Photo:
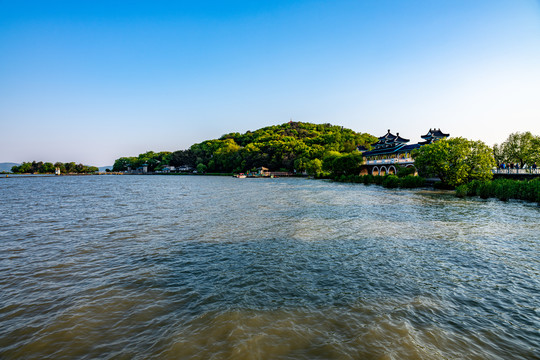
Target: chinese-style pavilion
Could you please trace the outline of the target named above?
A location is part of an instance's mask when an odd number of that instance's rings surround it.
[[[378,138],[378,141],[372,145],[372,150],[366,151],[362,153],[366,161],[363,167],[361,174],[384,175],[397,173],[396,165],[403,167],[412,167],[416,170],[414,166],[414,160],[411,155],[412,150],[419,148],[424,145],[429,144],[440,139],[450,136],[437,129],[430,129],[427,134],[420,137],[425,140],[415,144],[408,144],[409,140],[401,137],[398,133],[392,134],[389,129],[386,134]]]
[[[428,133],[426,135],[422,135],[421,138],[422,138],[426,141],[420,142],[417,144],[424,145],[429,144],[437,140],[448,137],[450,135],[444,133],[439,129],[430,129]]]

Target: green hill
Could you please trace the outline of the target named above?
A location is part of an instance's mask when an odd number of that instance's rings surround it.
[[[321,168],[324,157],[330,154],[356,152],[357,145],[368,147],[377,140],[374,136],[364,133],[357,133],[350,129],[329,124],[317,124],[298,122],[290,122],[284,124],[266,127],[257,130],[244,133],[228,133],[217,139],[209,140],[193,145],[188,150],[179,150],[172,153],[165,152],[161,153],[150,152],[134,157],[116,159],[113,170],[118,171],[126,170],[128,163],[133,169],[144,163],[148,165],[148,170],[152,171],[165,164],[176,166],[186,165],[208,172],[244,172],[259,167],[266,167],[273,171],[294,171],[315,170]]]

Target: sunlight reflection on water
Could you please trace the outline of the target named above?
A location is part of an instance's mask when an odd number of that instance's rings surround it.
[[[299,358],[430,359],[453,358],[482,359],[539,359],[540,329],[538,291],[540,287],[539,230],[540,209],[534,204],[453,198],[452,194],[388,189],[301,179],[241,179],[186,176],[95,176],[91,177],[24,178],[0,179],[0,238],[0,357],[8,359],[32,358],[169,358],[232,359]]]

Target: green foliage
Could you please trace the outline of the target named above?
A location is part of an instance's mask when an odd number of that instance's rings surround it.
[[[462,138],[452,138],[450,139],[443,139],[428,145],[423,146],[414,152],[415,164],[422,176],[436,176],[440,178],[443,183],[454,187],[471,181],[475,179],[482,180],[489,180],[492,176],[491,170],[495,164],[493,156],[492,149],[480,141],[474,141]]]
[[[424,187],[426,184],[425,178],[418,176],[409,175],[402,178],[400,178],[400,185],[398,185],[402,188],[415,188]]]
[[[12,166],[11,171],[11,172],[16,173],[33,173],[32,168],[32,163],[23,162],[21,165],[17,166]]]
[[[373,176],[373,183],[377,185],[382,185],[383,182],[385,178],[385,176]]]
[[[396,175],[401,178],[414,175],[415,171],[416,171],[414,167],[403,167],[398,165],[397,168],[397,173]]]
[[[482,184],[482,181],[478,180],[473,180],[467,184],[463,184],[467,186],[467,196],[474,196],[477,194],[479,186]]]
[[[127,171],[130,166],[132,169],[137,167],[137,158],[135,157],[122,157],[120,158],[115,160],[114,164],[112,169],[114,172]]]
[[[328,171],[336,175],[343,174],[358,174],[360,170],[363,160],[362,154],[358,152],[343,154],[338,152],[332,151],[323,159],[323,169]]]
[[[478,186],[477,191],[477,195],[482,198],[485,199],[492,197],[494,197],[495,193],[495,187],[493,186],[493,182],[489,181],[484,181]]]
[[[13,173],[20,174],[24,174],[28,173],[33,174],[50,174],[54,173],[56,168],[60,169],[61,173],[75,173],[80,174],[93,173],[99,171],[97,167],[78,164],[73,162],[69,163],[65,163],[57,162],[54,164],[47,162],[44,163],[40,161],[38,162],[35,161],[31,162],[24,162],[19,166],[13,166],[11,170]]]
[[[305,167],[304,167],[306,171],[309,175],[317,175],[321,173],[322,172],[323,164],[321,160],[317,158],[309,160],[305,163]]]
[[[207,166],[202,163],[199,163],[196,168],[198,173],[205,173],[207,170]]]
[[[358,183],[362,183],[366,185],[374,184],[381,185],[387,188],[416,188],[425,186],[425,179],[421,177],[417,176],[407,176],[403,178],[400,178],[395,175],[378,176],[368,175],[356,175],[352,174],[348,175],[343,174],[334,176],[334,181],[343,182]]]
[[[332,178],[330,173],[324,170],[319,173],[318,173],[313,176],[317,179],[330,179]]]
[[[460,198],[462,198],[466,197],[468,192],[468,188],[467,184],[461,184],[463,185],[459,185],[456,189],[456,191],[455,195]]]
[[[196,166],[196,162],[197,158],[195,154],[191,149],[186,149],[188,150],[179,150],[172,153],[169,165],[180,167],[178,166],[188,166],[193,168]]]
[[[400,180],[398,176],[394,175],[388,175],[384,177],[384,179],[382,185],[387,188],[398,188],[400,185]]]
[[[136,169],[142,167],[143,164],[146,164],[149,172],[151,172],[157,169],[161,168],[165,165],[169,165],[172,156],[171,152],[162,152],[156,153],[152,151],[148,151],[148,152],[138,155],[138,157],[122,157],[116,160],[113,166],[113,171],[127,171],[129,166],[132,169]]]
[[[473,181],[469,183],[461,185],[456,188],[456,196],[460,197],[469,196],[479,196],[484,199],[491,198],[496,198],[503,201],[506,201],[510,199],[516,199],[540,203],[540,179],[538,178],[528,181],[523,181],[507,179],[499,179],[492,181]]]
[[[521,133],[517,132],[509,135],[506,141],[499,145],[495,144],[493,151],[495,159],[499,163],[518,163],[522,169],[526,165],[530,166],[534,163],[540,163],[540,136],[536,136],[528,132]]]
[[[494,195],[500,200],[504,201],[508,201],[514,194],[519,196],[518,187],[519,183],[511,180],[505,179],[501,179],[502,181],[498,180],[493,182],[494,188]]]
[[[44,173],[54,173],[55,169],[55,168],[53,164],[49,162],[45,162],[42,167],[39,171],[39,172]]]
[[[157,165],[154,159],[156,154],[149,152],[138,157],[123,157],[116,160],[113,171],[126,171],[129,164],[133,170],[145,163],[149,164],[149,171],[153,171],[158,165],[168,164],[175,166],[187,165],[193,167],[204,164],[209,172],[246,172],[254,168],[265,167],[272,171],[281,170],[300,173],[304,171],[313,176],[327,176],[330,171],[324,168],[323,159],[331,153],[340,155],[338,160],[333,164],[340,174],[349,174],[357,171],[361,158],[360,153],[355,149],[359,145],[367,147],[378,139],[371,135],[362,133],[357,133],[349,129],[329,124],[316,124],[297,122],[291,122],[280,125],[270,126],[254,131],[248,131],[244,134],[232,133],[224,135],[218,139],[209,140],[193,145],[188,150],[179,150],[169,154],[167,159],[157,158]]]
[[[366,185],[373,184],[374,182],[374,176],[370,174],[360,177],[362,178],[362,183]]]

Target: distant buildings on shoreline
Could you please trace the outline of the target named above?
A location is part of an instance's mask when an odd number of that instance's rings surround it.
[[[388,128],[387,133],[380,137],[376,143],[372,144],[372,149],[369,150],[364,147],[357,147],[365,159],[360,175],[378,175],[397,174],[399,167],[410,168],[414,169],[414,175],[417,171],[412,156],[412,151],[423,146],[448,137],[450,134],[442,132],[440,129],[431,129],[425,134],[420,137],[424,140],[414,144],[409,144],[410,139],[402,138],[398,132],[394,136]],[[166,165],[154,173],[187,172],[196,172],[193,167],[185,165],[176,167],[171,165]],[[139,168],[132,169],[128,164],[126,174],[148,174],[148,164],[142,164]],[[262,173],[258,176],[264,176]]]

